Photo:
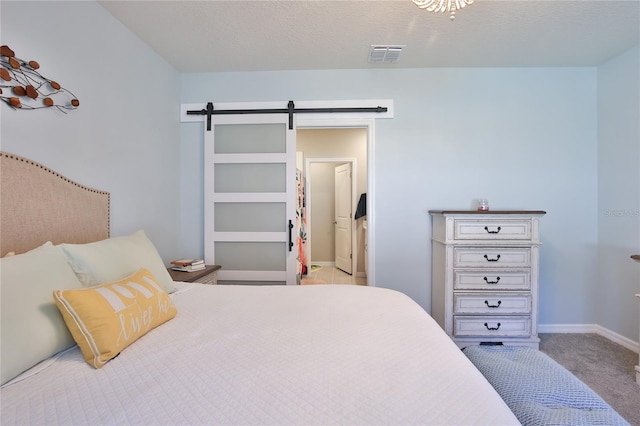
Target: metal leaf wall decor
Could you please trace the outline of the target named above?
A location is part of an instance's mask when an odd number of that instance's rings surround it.
[[[1,45],[0,50],[0,99],[14,109],[34,109],[55,107],[61,111],[76,109],[79,105],[79,100],[68,90],[64,88],[57,82],[45,77],[37,71],[41,67],[35,60],[25,61],[16,57],[14,52],[7,45]]]

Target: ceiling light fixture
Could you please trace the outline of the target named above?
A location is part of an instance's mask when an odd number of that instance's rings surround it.
[[[413,0],[413,3],[417,5],[420,9],[426,9],[427,11],[435,13],[448,11],[450,14],[450,20],[454,20],[456,11],[463,8],[468,5],[473,3],[474,0]]]

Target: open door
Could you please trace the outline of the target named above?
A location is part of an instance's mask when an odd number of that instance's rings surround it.
[[[353,274],[352,259],[352,200],[352,177],[351,162],[335,167],[335,217],[334,221],[335,229],[335,267],[349,274]]]

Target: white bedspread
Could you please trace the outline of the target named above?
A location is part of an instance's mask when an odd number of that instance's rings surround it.
[[[63,354],[50,366],[32,376],[4,387],[1,391],[1,424],[63,424],[70,425],[125,424],[180,425],[209,424],[424,424],[485,425],[518,424],[516,418],[481,374],[423,310],[409,298],[401,293],[380,288],[330,285],[260,287],[183,284],[173,297],[178,309],[176,317],[140,339],[100,370],[95,370],[86,363],[77,347]]]

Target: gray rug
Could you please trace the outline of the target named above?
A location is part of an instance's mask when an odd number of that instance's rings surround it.
[[[601,336],[594,334],[548,334],[540,334],[541,341],[540,350],[562,365],[597,393],[612,407],[633,426],[640,426],[640,385],[636,384],[634,366],[638,364],[638,354]]]

